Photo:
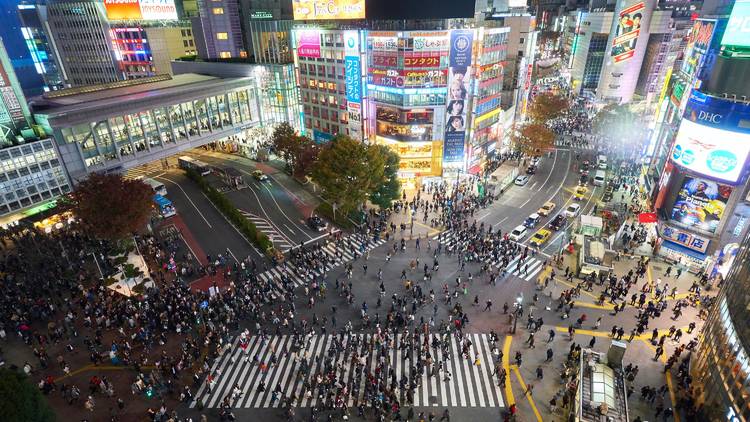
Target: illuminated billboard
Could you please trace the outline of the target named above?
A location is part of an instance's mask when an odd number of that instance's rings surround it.
[[[641,24],[646,7],[644,2],[639,2],[624,8],[618,14],[614,37],[612,44],[611,55],[616,63],[628,60],[635,55],[635,48],[641,32]]]
[[[683,184],[672,207],[671,220],[687,227],[700,229],[706,232],[714,233],[718,227],[726,208],[727,203],[732,192],[732,187],[701,178],[685,177]]]
[[[471,79],[472,71],[471,67],[474,35],[474,31],[469,29],[463,30],[452,30],[450,36],[450,46],[448,96],[446,107],[447,112],[443,153],[443,163],[463,163],[465,156],[465,143],[468,94],[471,88]]]
[[[293,14],[295,20],[325,20],[348,19],[365,19],[365,0],[292,0]]]
[[[711,20],[697,19],[688,35],[688,41],[685,50],[685,59],[683,60],[682,71],[690,77],[696,74],[702,65],[706,52],[711,44],[716,27],[716,20]]]
[[[750,47],[750,0],[736,0],[725,30],[721,43],[722,45],[742,47]]]
[[[729,131],[699,124],[684,118],[681,123],[672,151],[671,158],[674,163],[689,170],[708,177],[731,183],[737,182],[740,177],[750,150],[750,134]]]
[[[126,20],[178,20],[177,12],[174,0],[104,0],[107,17],[111,21]]]
[[[303,31],[298,31],[297,46],[297,53],[298,57],[320,58],[321,56],[320,33],[316,30],[305,30]]]

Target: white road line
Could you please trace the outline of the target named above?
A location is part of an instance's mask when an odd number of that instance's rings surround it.
[[[192,205],[204,221],[208,226],[210,228],[212,228],[212,226],[198,208],[189,196],[184,190],[181,186],[180,184],[173,180],[163,177],[158,177],[161,179],[169,182],[175,185],[180,189],[187,199]]]
[[[547,178],[539,189],[540,190],[546,185],[550,178],[552,174],[556,163],[557,157],[557,150],[555,150],[555,153],[553,161],[552,168],[549,173],[547,177]]]
[[[493,228],[495,228],[497,227],[506,220],[508,219],[508,216],[505,217],[493,225]]]

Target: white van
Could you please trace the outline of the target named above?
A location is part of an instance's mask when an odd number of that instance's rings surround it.
[[[593,179],[593,184],[596,186],[603,186],[605,183],[606,176],[606,172],[603,170],[597,170]]]
[[[599,165],[604,164],[606,167],[607,161],[607,157],[604,155],[599,155],[597,159],[597,164]]]
[[[519,225],[512,230],[509,235],[509,238],[514,241],[519,241],[526,235],[527,231],[527,227],[523,225]]]

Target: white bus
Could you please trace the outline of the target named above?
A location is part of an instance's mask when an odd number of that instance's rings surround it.
[[[164,184],[155,180],[151,178],[145,178],[141,179],[141,181],[150,186],[156,195],[157,194],[163,196],[167,196],[167,190]]]
[[[178,166],[184,170],[191,169],[198,171],[203,177],[211,173],[211,168],[208,164],[201,161],[188,156],[182,156],[178,157]]]

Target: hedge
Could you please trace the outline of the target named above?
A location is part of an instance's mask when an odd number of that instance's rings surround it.
[[[256,226],[244,217],[225,195],[214,188],[207,182],[203,176],[193,169],[186,169],[187,176],[196,183],[209,199],[232,224],[249,240],[263,251],[267,253],[272,252],[274,245],[265,234],[257,230]]]

